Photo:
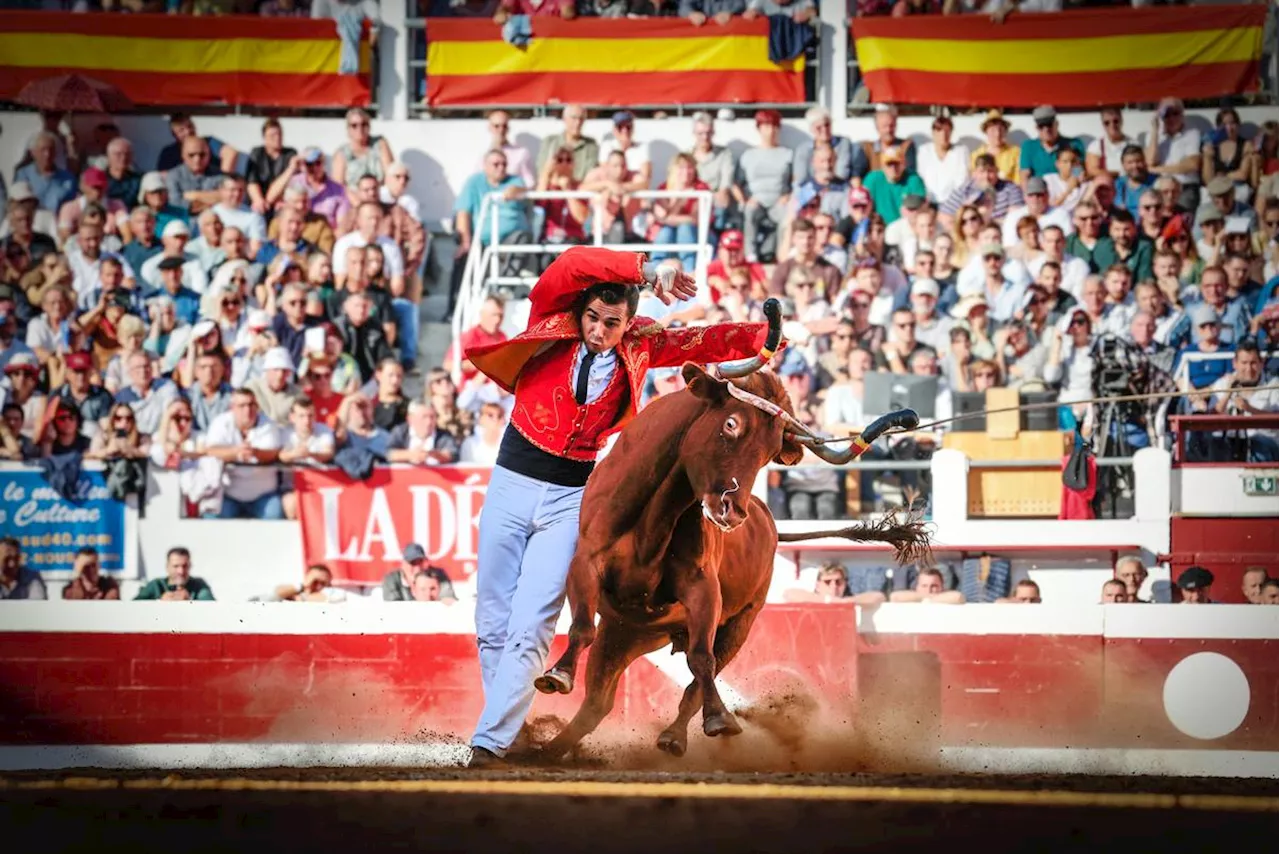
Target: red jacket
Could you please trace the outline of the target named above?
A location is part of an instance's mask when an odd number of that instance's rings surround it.
[[[642,285],[644,254],[592,247],[575,247],[566,251],[543,273],[530,295],[531,309],[528,328],[511,340],[465,350],[468,359],[502,388],[517,395],[511,423],[527,440],[549,453],[572,459],[592,460],[609,435],[634,417],[649,368],[736,359],[755,355],[765,343],[766,324],[729,324],[669,330],[647,317],[632,317],[616,351],[621,367],[600,399],[579,407],[571,387],[574,353],[581,338],[580,324],[573,310],[581,291],[600,282]]]

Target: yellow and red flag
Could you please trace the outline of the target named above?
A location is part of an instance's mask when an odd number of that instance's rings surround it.
[[[1056,14],[1013,14],[1002,24],[995,24],[985,15],[853,19],[851,26],[859,67],[873,101],[975,107],[979,106],[1030,107],[1041,104],[1076,107],[1156,101],[1169,94],[1193,100],[1245,93],[1257,87],[1266,4],[1074,10]]]
[[[359,74],[339,74],[341,46],[333,20],[228,16],[111,15],[4,11],[0,13],[0,99],[12,99],[23,86],[31,81],[74,72],[116,86],[137,105],[180,106],[215,104],[291,107],[339,107],[365,105],[370,101],[369,57],[367,45],[361,45]]]
[[[427,102],[431,107],[460,106],[540,105],[577,102],[600,105],[627,106],[714,103],[802,103],[804,99],[804,58],[774,64],[768,57],[768,21],[735,19],[723,26],[709,22],[699,28],[679,18],[564,20],[540,16],[532,18],[532,39],[522,48],[503,41],[501,27],[488,20],[430,19],[427,24]]]

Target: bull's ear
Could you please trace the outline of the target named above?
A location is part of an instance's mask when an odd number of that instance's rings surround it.
[[[715,378],[710,375],[700,366],[692,362],[686,362],[682,369],[682,375],[687,387],[695,396],[712,403],[721,403],[728,397],[727,381]]]
[[[804,454],[804,447],[798,443],[790,432],[784,432],[782,448],[778,454],[773,458],[773,462],[780,465],[793,466],[800,462]]]

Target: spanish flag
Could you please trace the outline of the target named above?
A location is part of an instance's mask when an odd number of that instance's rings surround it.
[[[1189,99],[1210,98],[1248,92],[1257,87],[1266,4],[1075,10],[1057,14],[1013,14],[1002,24],[994,24],[986,15],[853,19],[851,26],[859,66],[873,101],[976,107],[981,106],[1030,107],[1041,104],[1080,108],[1111,104],[1154,102],[1169,94]]]
[[[361,46],[361,74],[339,74],[341,46],[334,21],[290,18],[90,14],[1,11],[0,16],[0,99],[12,99],[25,84],[34,80],[75,72],[116,86],[137,105],[190,106],[205,104],[251,105],[266,107],[342,107],[366,105],[371,101],[368,45]]]
[[[460,106],[540,105],[579,102],[597,105],[632,106],[713,103],[802,103],[804,99],[803,58],[781,63],[770,62],[768,50],[769,25],[763,18],[750,21],[735,19],[723,27],[710,21],[699,28],[680,18],[566,20],[540,16],[532,18],[532,39],[522,48],[503,41],[501,27],[488,20],[429,19],[427,23],[427,101],[431,107]]]

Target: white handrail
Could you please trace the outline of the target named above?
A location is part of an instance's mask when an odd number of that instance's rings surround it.
[[[540,254],[557,255],[571,248],[573,244],[502,244],[499,234],[499,202],[505,199],[502,191],[493,191],[482,197],[480,210],[475,218],[474,228],[451,324],[453,342],[457,342],[466,326],[474,321],[480,305],[488,294],[490,281],[501,279],[501,257]],[[592,232],[589,245],[604,246],[622,251],[694,253],[696,260],[693,274],[700,290],[705,287],[707,265],[711,259],[713,250],[709,243],[714,194],[706,190],[639,190],[624,194],[630,199],[694,199],[697,203],[697,243],[656,244],[649,242],[614,244],[605,244],[602,217],[592,215]],[[534,191],[523,192],[518,199],[522,201],[559,200],[595,200],[602,194],[591,191]],[[484,245],[480,239],[486,219],[489,223],[490,244]],[[461,353],[452,368],[455,382],[460,381]]]

